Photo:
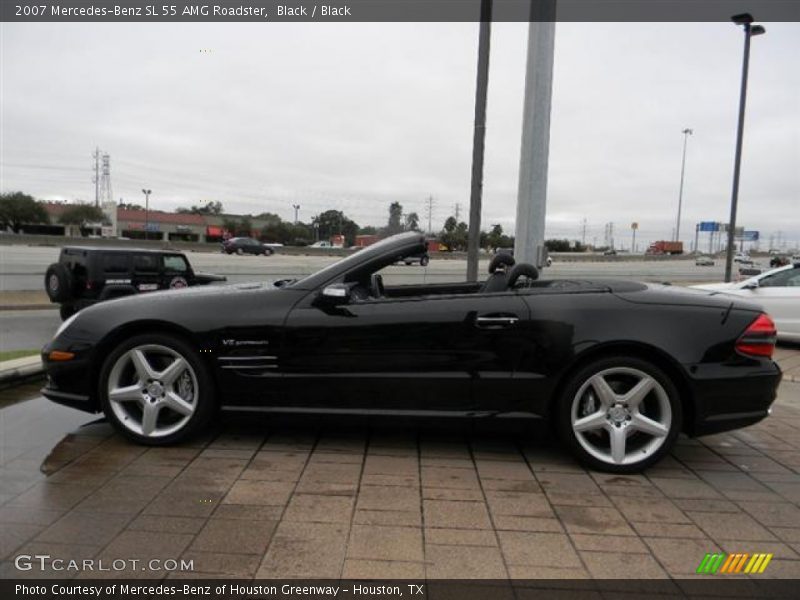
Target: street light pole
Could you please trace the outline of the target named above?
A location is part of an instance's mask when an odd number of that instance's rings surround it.
[[[145,216],[145,240],[149,239],[148,230],[149,232],[149,197],[152,192],[150,189],[144,189],[143,187],[142,191],[145,195],[146,199]]]
[[[473,282],[477,281],[479,253],[482,201],[487,98],[492,12],[492,0],[481,0],[480,11],[481,20],[479,28],[478,62],[476,84],[474,119],[470,206],[467,257],[467,280]]]
[[[684,183],[686,156],[688,136],[693,134],[693,129],[687,128],[681,131],[684,135],[684,139],[682,159],[679,193],[679,199],[675,235],[675,241],[680,241],[680,228],[681,222],[682,198]]]
[[[294,219],[295,226],[298,222],[298,213],[300,208],[300,204],[292,204],[292,206],[295,212]]]
[[[732,16],[732,21],[738,25],[742,25],[745,34],[739,109],[735,157],[732,191],[730,217],[727,235],[727,246],[725,268],[725,282],[731,282],[734,249],[740,173],[747,86],[749,65],[750,41],[752,36],[765,34],[765,27],[758,25],[752,25],[754,19],[749,13]]]

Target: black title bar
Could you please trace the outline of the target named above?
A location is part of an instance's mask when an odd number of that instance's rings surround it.
[[[476,22],[480,20],[481,0],[221,0],[206,3],[171,0],[1,0],[0,5],[0,21],[7,22]],[[800,21],[800,0],[493,0],[492,20],[498,22],[554,21],[567,22],[703,22],[728,21],[732,15],[749,11],[762,22]]]

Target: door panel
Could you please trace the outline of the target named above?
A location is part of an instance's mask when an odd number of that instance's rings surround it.
[[[510,379],[518,345],[510,343],[519,327],[529,317],[526,305],[516,294],[438,296],[374,300],[327,308],[320,307],[311,301],[301,303],[288,316],[284,341],[283,374],[296,382],[286,383],[296,404],[335,408],[376,408],[406,410],[472,410],[492,402],[472,394],[475,378]],[[506,322],[478,323],[478,318],[505,318]]]

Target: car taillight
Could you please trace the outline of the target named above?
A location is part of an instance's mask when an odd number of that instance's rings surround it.
[[[739,338],[736,343],[735,348],[739,353],[750,356],[765,357],[772,357],[775,347],[777,337],[777,333],[775,325],[772,319],[766,314],[762,313],[752,322]]]

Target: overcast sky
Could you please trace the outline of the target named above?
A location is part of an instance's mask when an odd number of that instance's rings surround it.
[[[162,210],[219,199],[229,212],[274,212],[291,220],[293,204],[300,204],[302,221],[328,208],[340,209],[360,224],[384,225],[391,200],[419,213],[427,227],[427,196],[434,196],[433,227],[437,230],[460,202],[462,219],[468,214],[478,24],[10,24],[0,24],[2,125],[0,186],[2,191],[21,190],[43,199],[94,200],[91,153],[96,145],[110,154],[114,198],[143,204],[142,186],[152,188],[151,206]],[[547,226],[547,236],[580,238],[582,219],[587,219],[587,241],[601,241],[605,222],[614,222],[618,243],[629,244],[630,222],[639,221],[641,240],[670,238],[676,214],[684,127],[695,129],[689,141],[681,238],[691,241],[697,220],[728,221],[743,34],[730,23],[583,24],[557,23]],[[768,33],[753,40],[738,224],[762,231],[762,240],[782,230],[783,239],[800,240],[800,23],[765,23]],[[499,223],[513,231],[517,187],[527,24],[493,24],[488,104],[483,226]]]

